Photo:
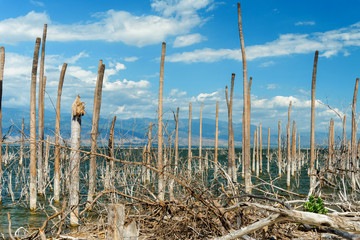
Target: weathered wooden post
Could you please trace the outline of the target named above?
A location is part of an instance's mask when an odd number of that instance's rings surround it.
[[[319,51],[316,51],[315,54],[314,62],[312,79],[311,96],[311,128],[310,149],[310,188],[311,190],[315,186],[316,180],[315,170],[314,166],[315,156],[315,93],[316,77],[317,67],[318,55]]]
[[[101,106],[102,87],[105,69],[105,65],[104,65],[102,60],[99,61],[97,80],[94,94],[94,98],[93,113],[92,119],[91,142],[91,153],[96,153],[97,149],[97,140],[98,132],[99,118]],[[93,198],[95,194],[96,188],[96,180],[97,172],[96,155],[91,154],[89,164],[89,187],[87,199],[89,203],[93,201]]]
[[[258,129],[254,130],[253,141],[253,148],[252,163],[252,172],[254,173],[256,170],[256,136],[257,130]]]
[[[20,147],[20,151],[19,166],[22,166],[23,165],[24,151],[24,119],[23,117],[22,122],[21,134]],[[1,133],[1,129],[0,131]]]
[[[188,156],[187,160],[188,164],[187,165],[187,169],[189,177],[191,176],[191,169],[192,165],[191,161],[192,156],[191,137],[191,124],[192,110],[192,106],[190,101],[189,104],[189,120],[188,137]]]
[[[1,129],[2,125],[2,101],[3,83],[4,68],[5,60],[5,50],[3,46],[1,46],[0,67],[0,203],[2,202],[1,191],[2,185],[1,181],[2,171],[2,133]]]
[[[268,129],[268,134],[267,149],[267,173],[271,172],[270,171],[270,126]]]
[[[202,161],[203,163],[202,156],[202,121],[203,107],[203,103],[201,103],[200,115],[200,119],[199,134],[199,170],[201,174],[202,172]]]
[[[55,154],[54,165],[54,202],[59,202],[60,198],[60,147],[59,143],[60,133],[60,119],[61,99],[62,91],[65,74],[67,66],[67,63],[64,63],[62,67],[62,68],[59,80],[57,96],[56,112],[55,133],[55,149],[54,156]]]
[[[29,188],[30,192],[30,211],[36,211],[37,195],[36,171],[36,114],[36,78],[38,65],[38,61],[40,44],[41,39],[37,38],[36,40],[32,68],[31,82],[30,103],[30,184]]]
[[[47,24],[44,24],[42,41],[41,56],[40,66],[39,79],[38,105],[38,141],[37,164],[38,190],[38,194],[43,195],[45,194],[44,181],[44,165],[43,167],[44,149],[43,151],[44,145],[43,141],[44,139],[44,99],[45,87],[44,74],[45,52],[45,46],[47,30]]]
[[[287,131],[287,187],[290,187],[290,182],[291,164],[291,145],[290,140],[291,136],[290,133],[291,121],[290,123],[291,108],[292,102],[290,101],[288,112],[288,116]]]
[[[215,147],[214,152],[215,150],[214,163],[214,178],[218,177],[217,176],[218,170],[218,121],[219,105],[219,101],[217,101],[216,108],[216,116],[215,133]]]
[[[331,118],[330,123],[329,134],[328,151],[328,156],[327,163],[328,161],[327,167],[329,171],[328,175],[327,173],[327,178],[330,180],[332,180],[332,173],[334,168],[333,166],[334,148],[334,123],[333,118]]]
[[[281,122],[279,119],[278,126],[278,174],[280,178],[282,174],[282,159],[281,142]]]
[[[125,211],[125,205],[121,204],[109,204],[108,207],[108,223],[107,236],[106,236],[108,240],[123,240],[124,238],[124,231]]]
[[[79,152],[81,145],[81,118],[85,113],[83,102],[80,101],[80,96],[78,95],[72,105],[71,116],[71,143],[70,164],[70,192],[69,201],[71,210],[70,217],[70,226],[78,226],[78,220],[79,206],[78,208],[79,200],[79,178],[80,156],[80,152]]]
[[[241,8],[239,2],[237,6],[238,10],[238,20],[239,32],[241,47],[242,58],[243,68],[243,96],[244,100],[243,107],[244,116],[243,121],[243,133],[245,146],[243,143],[244,158],[245,176],[245,191],[250,194],[252,188],[251,181],[251,177],[250,154],[250,123],[249,119],[250,115],[249,106],[249,101],[247,81],[247,70],[246,57],[244,40],[243,35],[241,15]]]
[[[356,158],[357,142],[356,131],[357,133],[356,118],[356,107],[357,97],[359,82],[359,78],[357,78],[356,81],[353,98],[352,109],[352,120],[351,139],[351,164],[352,168],[351,175],[352,188],[355,189],[356,185],[356,174],[358,166],[358,161]]]
[[[149,126],[148,136],[147,153],[147,163],[148,167],[150,165],[151,157],[151,149],[152,133],[152,124],[150,121]],[[146,171],[146,183],[150,183],[151,173],[149,168],[147,168]]]
[[[111,159],[106,159],[106,164],[105,183],[105,189],[109,189],[112,187],[111,184],[113,181],[114,161]],[[114,131],[116,119],[116,116],[114,116],[112,121],[109,133],[109,137],[107,153],[110,158],[114,158]],[[145,147],[144,150],[146,150]]]
[[[173,174],[176,175],[178,167],[178,160],[179,156],[178,151],[178,138],[179,133],[178,129],[179,111],[179,107],[177,107],[177,109],[176,116],[174,113],[175,129],[175,133],[174,152],[174,165]],[[172,177],[169,182],[169,193],[170,201],[172,201],[175,199],[174,194],[174,180]]]
[[[49,137],[50,139],[49,135],[47,135],[45,151],[44,166],[44,182],[45,180],[44,191],[45,189],[46,183],[49,179],[48,175],[49,171],[48,168],[49,170],[49,165],[48,161],[49,163],[50,146],[50,142]]]
[[[255,153],[256,157],[255,155],[256,163],[256,177],[259,177],[260,166],[259,159],[260,161],[259,154],[259,126],[257,126],[256,135],[256,142],[254,139],[255,147]]]
[[[230,99],[229,100],[228,93],[228,88],[226,85],[225,90],[225,95],[227,104],[228,112],[228,172],[229,176],[233,179],[231,180],[235,182],[237,181],[237,176],[235,162],[235,145],[234,140],[233,125],[232,118],[233,98],[233,92],[235,75],[233,72],[231,79]]]
[[[292,134],[291,143],[291,174],[293,177],[295,173],[296,160],[295,158],[296,148],[296,133],[295,120],[293,120]]]
[[[163,81],[164,67],[165,57],[166,43],[164,42],[162,43],[161,62],[160,68],[159,87],[159,94],[158,115],[158,157],[158,161],[157,166],[160,173],[158,173],[158,197],[160,201],[164,201],[165,199],[165,187],[163,171],[163,127],[162,129],[163,121],[162,117],[163,113]]]
[[[263,165],[262,162],[262,126],[260,122],[259,127],[259,153],[260,169],[260,173],[262,173],[262,168],[263,170],[262,165]]]

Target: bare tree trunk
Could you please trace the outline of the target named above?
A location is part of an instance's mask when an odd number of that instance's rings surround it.
[[[290,131],[291,124],[290,122],[291,108],[292,102],[290,101],[288,112],[288,116],[287,133],[287,187],[290,187],[290,180],[291,156],[291,149],[290,136],[291,138]]]
[[[298,138],[298,156],[299,164],[298,171],[301,171],[302,165],[303,165],[302,161],[301,152],[300,137],[300,133],[299,131]]]
[[[219,107],[219,103],[217,100],[216,109],[216,115],[215,138],[215,147],[214,152],[215,150],[214,163],[214,178],[218,177],[217,176],[218,170],[218,119]]]
[[[253,141],[253,148],[252,163],[252,172],[255,172],[256,170],[256,134],[257,130],[258,129],[254,130]]]
[[[310,188],[311,190],[315,186],[316,180],[314,165],[315,157],[315,93],[316,75],[317,67],[318,55],[318,51],[316,51],[315,54],[313,72],[312,78],[311,99],[311,129],[310,150]]]
[[[353,98],[352,111],[352,120],[351,139],[351,160],[352,172],[351,176],[352,188],[355,189],[356,185],[356,176],[355,172],[357,172],[358,165],[357,162],[356,155],[357,145],[356,140],[357,142],[356,134],[357,130],[356,121],[356,109],[357,95],[359,82],[359,78],[357,78],[356,81]]]
[[[78,208],[79,202],[79,179],[80,157],[80,152],[79,152],[81,145],[81,118],[85,113],[83,104],[80,100],[79,94],[72,105],[71,118],[71,143],[70,164],[70,196],[69,202],[71,210],[70,217],[70,226],[76,226],[79,224],[78,220],[79,206]]]
[[[150,165],[151,155],[151,144],[152,136],[151,138],[152,134],[152,124],[150,121],[149,126],[148,138],[147,153],[147,165]],[[151,174],[150,170],[151,169],[147,168],[146,173],[146,180],[144,180],[148,183],[150,182]]]
[[[45,151],[44,166],[44,193],[45,191],[45,187],[49,179],[48,175],[49,173],[49,166],[48,161],[49,163],[50,146],[49,135],[47,135]]]
[[[233,92],[235,75],[233,72],[231,79],[231,83],[230,98],[229,100],[228,93],[228,88],[226,85],[225,90],[225,95],[227,103],[228,113],[228,172],[229,176],[233,179],[231,180],[235,182],[237,181],[237,176],[235,162],[235,147],[233,129],[232,115],[233,99]]]
[[[106,162],[105,184],[105,189],[109,189],[113,187],[111,185],[113,181],[114,162],[114,161],[107,159]],[[114,156],[114,131],[116,119],[116,116],[114,116],[111,125],[109,135],[108,148],[107,152],[109,157],[113,158]]]
[[[293,120],[292,134],[291,143],[291,175],[294,176],[295,172],[295,167],[296,161],[295,157],[296,147],[296,135],[295,120]]]
[[[175,150],[174,157],[174,167],[173,174],[176,175],[178,167],[178,129],[179,110],[179,107],[177,107],[177,111],[175,116],[174,114],[175,128],[175,135],[174,152]],[[174,180],[175,179],[171,178],[169,184],[169,193],[170,201],[172,201],[175,199],[174,194]],[[200,160],[201,162],[201,157]]]
[[[21,134],[20,147],[20,153],[19,166],[22,166],[23,165],[24,153],[24,119],[23,117],[22,122]],[[1,134],[1,129],[0,132]],[[1,163],[0,165],[1,167]]]
[[[329,134],[328,151],[327,167],[329,171],[328,175],[327,173],[327,178],[330,180],[332,180],[333,162],[333,157],[334,151],[333,153],[334,131],[334,123],[333,118],[331,118],[330,123]]]
[[[203,103],[201,103],[200,118],[199,140],[199,170],[201,174],[202,172],[202,160],[203,162],[202,157],[202,119],[203,107]]]
[[[58,202],[60,199],[60,147],[59,143],[60,133],[60,117],[61,101],[61,97],[64,79],[67,66],[67,63],[64,63],[62,67],[58,86],[57,99],[56,112],[55,133],[55,146],[54,173],[54,202]]]
[[[267,173],[271,172],[270,171],[270,126],[268,129],[268,137],[267,146],[268,144],[267,151]]]
[[[41,39],[37,37],[36,41],[33,59],[32,72],[31,83],[30,106],[30,187],[29,185],[30,193],[30,210],[35,211],[36,209],[37,195],[36,172],[36,114],[36,78],[38,65],[38,61],[40,44]]]
[[[259,156],[259,127],[257,127],[256,134],[256,142],[254,139],[255,147],[255,151],[256,167],[256,176],[259,177],[260,166],[259,159],[260,161]]]
[[[244,140],[245,146],[243,144],[243,151],[245,151],[244,156],[245,178],[245,191],[250,194],[252,186],[251,181],[250,156],[250,147],[249,143],[250,139],[250,131],[249,126],[250,128],[249,116],[250,114],[248,102],[248,97],[247,74],[247,68],[246,59],[245,46],[244,42],[242,24],[241,15],[241,11],[240,2],[237,6],[238,10],[238,17],[239,33],[241,45],[242,58],[243,68],[243,96],[244,100],[243,107],[244,114],[243,129]]]
[[[1,47],[0,66],[0,204],[2,201],[1,193],[2,185],[1,181],[2,175],[2,129],[2,101],[3,83],[4,68],[5,60],[5,49],[2,45]]]
[[[92,119],[91,142],[91,153],[96,153],[97,149],[97,140],[99,120],[101,105],[102,88],[105,68],[105,66],[100,59],[98,70],[97,81],[94,96],[93,114]],[[89,164],[89,187],[87,199],[88,202],[91,203],[95,194],[96,190],[96,180],[97,172],[96,155],[91,154]]]
[[[262,162],[262,126],[260,122],[259,129],[259,155],[260,169],[260,173],[262,173],[262,168],[263,170],[262,165],[263,165]]]
[[[189,102],[189,121],[188,138],[188,156],[187,160],[188,162],[187,169],[189,177],[191,176],[191,168],[192,166],[191,161],[192,156],[191,147],[192,149],[191,144],[191,121],[192,109],[191,102]]]
[[[44,139],[44,92],[45,87],[44,80],[44,73],[45,51],[45,47],[47,28],[47,24],[44,24],[42,43],[41,54],[40,70],[39,75],[39,81],[38,104],[38,141],[37,164],[38,190],[38,194],[43,195],[45,194],[44,183],[44,174],[43,159],[44,149],[43,151],[44,145],[43,141]]]
[[[160,201],[164,201],[165,199],[165,187],[163,171],[163,133],[162,128],[163,122],[162,118],[163,110],[163,77],[164,67],[165,57],[166,43],[164,42],[162,43],[161,64],[160,68],[159,89],[159,93],[158,124],[158,161],[157,166],[158,164],[158,169],[160,172],[158,175],[158,197]]]
[[[282,159],[281,142],[281,122],[279,119],[278,126],[278,174],[280,178],[282,174]]]

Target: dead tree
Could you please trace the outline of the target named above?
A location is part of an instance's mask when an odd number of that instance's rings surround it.
[[[235,182],[237,181],[237,176],[235,162],[235,146],[234,139],[233,126],[232,117],[233,97],[233,92],[235,75],[233,72],[231,79],[230,99],[229,100],[228,93],[228,88],[226,85],[225,90],[225,95],[227,104],[228,114],[228,172],[229,176],[233,179],[231,180]]]
[[[241,14],[241,8],[239,2],[237,6],[238,10],[238,19],[239,33],[241,45],[242,60],[243,66],[243,99],[244,97],[243,110],[244,117],[243,120],[243,130],[244,142],[243,146],[244,156],[244,161],[245,183],[245,189],[247,193],[250,193],[252,188],[251,179],[250,156],[250,143],[249,145],[250,137],[250,127],[249,116],[250,114],[248,102],[248,95],[247,72],[247,68],[246,59],[245,46],[244,42],[242,25]]]
[[[36,114],[36,78],[38,65],[38,61],[40,44],[41,39],[37,38],[36,40],[32,68],[31,82],[30,103],[30,187],[29,185],[30,191],[30,210],[35,211],[36,209],[37,195],[36,172]]]
[[[44,141],[43,143],[44,137],[44,99],[45,87],[44,74],[45,52],[45,46],[47,30],[47,24],[44,24],[42,41],[41,54],[40,68],[39,77],[39,81],[38,104],[38,141],[37,162],[38,192],[41,196],[45,194],[44,181],[45,180],[44,175],[44,165],[43,161],[44,155]]]
[[[58,86],[57,99],[56,112],[55,133],[55,151],[54,156],[55,154],[54,165],[54,202],[58,202],[60,199],[60,147],[59,143],[60,133],[60,119],[61,99],[62,91],[65,74],[67,66],[67,63],[64,63],[62,67]]]
[[[315,159],[315,93],[316,77],[317,67],[318,55],[318,51],[315,52],[313,71],[312,79],[311,96],[311,127],[310,148],[310,189],[314,188],[316,182],[316,178],[314,165]]]
[[[1,47],[0,66],[0,203],[2,202],[1,191],[2,185],[1,181],[2,173],[2,133],[1,129],[2,125],[2,101],[3,83],[4,68],[5,60],[5,50],[3,46]]]
[[[165,57],[166,43],[164,42],[162,43],[161,62],[160,68],[159,87],[159,94],[158,115],[158,159],[157,166],[160,173],[158,173],[158,197],[160,201],[164,201],[165,199],[165,185],[163,172],[164,168],[163,163],[164,165],[163,152],[163,131],[162,127],[163,123],[163,82],[164,67]]]
[[[96,153],[97,149],[97,140],[98,132],[99,118],[101,105],[102,88],[104,75],[105,67],[101,59],[99,63],[97,79],[95,91],[94,96],[93,115],[92,119],[91,142],[91,153]],[[89,170],[89,187],[87,199],[88,202],[92,202],[96,191],[96,179],[97,173],[96,155],[92,154],[90,155]]]
[[[85,113],[83,102],[80,101],[80,97],[79,94],[72,105],[71,116],[71,143],[70,164],[70,190],[69,201],[71,210],[70,217],[70,226],[76,226],[79,224],[78,219],[79,209],[78,204],[79,206],[79,179],[80,157],[80,152],[79,152],[81,145],[81,118]]]

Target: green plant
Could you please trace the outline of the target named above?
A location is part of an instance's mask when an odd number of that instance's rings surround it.
[[[315,197],[312,195],[311,194],[307,202],[304,203],[304,205],[305,211],[310,212],[322,214],[326,214],[328,211],[328,210],[324,208],[324,204],[322,199],[319,196],[315,201]]]

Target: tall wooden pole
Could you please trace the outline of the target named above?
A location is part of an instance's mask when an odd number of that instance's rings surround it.
[[[244,158],[245,176],[245,191],[249,194],[251,191],[251,179],[250,156],[250,147],[249,143],[250,137],[250,131],[249,127],[250,127],[249,117],[250,111],[249,113],[248,97],[247,74],[247,70],[246,57],[244,39],[243,34],[241,14],[241,8],[239,2],[237,6],[238,10],[238,18],[239,34],[241,46],[242,59],[243,67],[243,100],[244,98],[243,105],[244,118],[243,125],[243,133],[245,146],[243,143]]]
[[[263,170],[262,165],[263,167],[262,160],[262,126],[260,122],[259,127],[259,155],[260,169],[260,173],[262,173],[262,168]]]
[[[5,60],[5,49],[2,45],[1,47],[0,62],[0,203],[2,202],[1,191],[2,185],[1,181],[2,171],[2,130],[1,132],[2,124],[2,101],[3,83],[4,68]]]
[[[148,167],[150,164],[151,158],[151,149],[152,133],[152,124],[150,121],[149,126],[148,136],[147,153],[147,163]],[[148,168],[146,170],[146,180],[145,178],[146,183],[148,183],[150,182],[151,174],[150,169]]]
[[[29,188],[30,192],[30,210],[34,211],[36,210],[37,196],[36,172],[36,114],[36,78],[38,66],[39,50],[40,46],[41,38],[37,38],[35,43],[35,47],[33,59],[32,70],[31,81],[30,104],[30,184]]]
[[[318,51],[315,52],[313,71],[312,79],[311,96],[311,128],[310,149],[310,188],[311,190],[315,186],[316,180],[314,164],[315,160],[315,93],[316,77],[317,67],[318,55]]]
[[[203,163],[202,156],[202,121],[203,107],[203,103],[201,103],[200,118],[199,135],[199,171],[202,172],[202,161]]]
[[[296,133],[295,120],[293,120],[292,134],[291,143],[291,175],[294,176],[296,169],[295,170],[296,162],[295,154],[296,152]]]
[[[158,169],[160,172],[158,175],[158,197],[160,201],[164,201],[165,199],[165,190],[164,175],[162,174],[163,168],[163,131],[162,127],[163,121],[162,117],[163,113],[163,81],[164,67],[165,57],[166,43],[164,42],[162,43],[161,62],[160,68],[159,89],[159,94],[158,115],[158,161],[157,166],[158,164]]]
[[[189,176],[191,176],[191,169],[192,165],[191,161],[192,159],[192,155],[191,138],[191,126],[192,110],[192,106],[190,101],[189,104],[189,121],[188,138],[188,155],[187,159],[188,163],[187,168]]]
[[[19,166],[23,166],[24,150],[24,119],[23,117],[22,122],[21,134],[20,147],[20,153]],[[1,132],[1,127],[0,129],[0,134]]]
[[[93,115],[92,119],[91,142],[91,153],[96,153],[97,149],[97,140],[98,132],[99,118],[101,106],[102,87],[104,75],[105,67],[102,60],[99,61],[97,81],[94,96]],[[96,155],[91,154],[89,164],[89,187],[87,199],[88,203],[92,203],[96,190],[96,180],[97,172]]]
[[[287,131],[287,187],[290,187],[290,182],[291,164],[291,140],[290,142],[291,137],[290,133],[291,121],[290,123],[291,108],[292,102],[290,101],[288,112],[288,116]]]
[[[278,126],[278,174],[280,178],[282,174],[282,159],[281,142],[281,122],[279,119]]]
[[[105,184],[105,189],[109,189],[113,186],[111,184],[113,181],[114,161],[110,161],[108,158],[106,161],[106,165]],[[107,153],[109,157],[113,158],[114,156],[114,132],[115,128],[116,116],[114,116],[112,121],[109,133],[109,137]]]
[[[268,134],[267,149],[267,173],[271,172],[270,171],[270,126],[268,129]]]
[[[218,119],[219,107],[219,103],[217,100],[216,109],[216,116],[215,133],[215,147],[214,166],[214,176],[217,177],[218,169]]]
[[[59,143],[60,133],[60,119],[61,99],[62,91],[65,74],[67,66],[67,63],[64,63],[62,67],[58,86],[57,99],[56,112],[55,133],[55,149],[54,170],[54,202],[58,202],[60,199],[60,147]]]
[[[44,24],[42,41],[41,52],[40,70],[39,75],[39,81],[38,104],[38,143],[37,162],[38,192],[41,196],[45,194],[44,181],[44,166],[43,161],[44,155],[44,142],[43,144],[44,136],[44,94],[45,90],[44,77],[45,52],[45,46],[47,30],[47,24]]]
[[[81,145],[81,118],[85,113],[83,104],[80,100],[79,94],[72,105],[71,116],[71,143],[70,164],[70,191],[69,202],[71,210],[70,215],[70,226],[78,226],[79,200],[79,179],[80,157],[80,152],[79,152]]]
[[[228,88],[226,85],[225,90],[225,95],[227,103],[228,113],[228,172],[229,176],[233,179],[231,180],[235,182],[237,181],[237,176],[235,162],[235,145],[234,140],[233,125],[232,118],[233,98],[233,91],[234,85],[235,75],[233,72],[231,79],[230,99],[229,100],[228,93]]]
[[[353,98],[352,109],[352,120],[351,139],[351,165],[353,169],[352,168],[351,176],[352,188],[355,189],[356,185],[356,176],[355,172],[357,172],[358,164],[358,160],[356,159],[357,151],[357,139],[356,134],[357,130],[356,121],[356,107],[357,97],[359,82],[359,78],[356,79],[356,80]]]

